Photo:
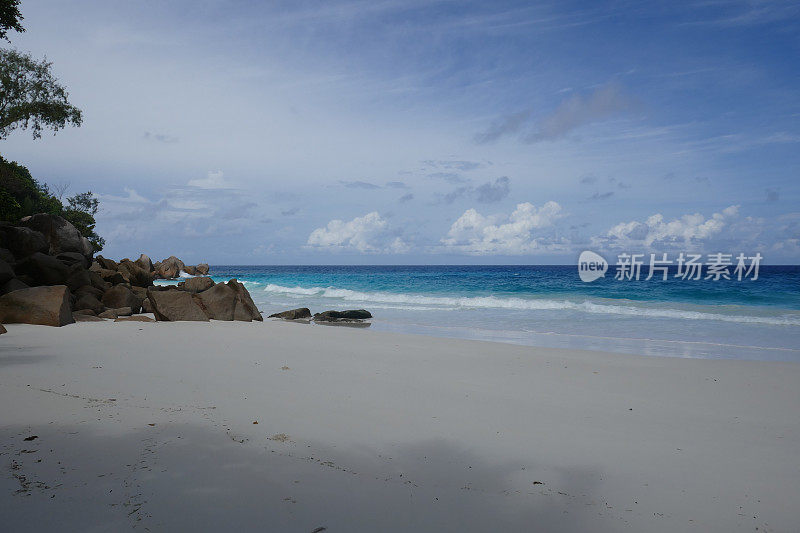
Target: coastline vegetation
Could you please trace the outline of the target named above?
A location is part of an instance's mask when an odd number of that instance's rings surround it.
[[[54,133],[68,125],[79,127],[82,122],[82,111],[69,102],[66,88],[60,84],[51,71],[52,63],[45,59],[38,61],[28,54],[12,49],[0,49],[0,140],[7,138],[10,133],[17,129],[31,129],[34,140],[40,138],[43,128],[52,129]],[[26,167],[14,161],[9,161],[0,154],[0,221],[16,222],[24,217],[39,213],[44,213],[61,216],[72,224],[92,243],[95,252],[102,250],[105,240],[95,232],[95,216],[99,208],[99,201],[90,190],[70,197],[63,203],[62,198],[67,186],[58,187],[57,194],[52,192],[49,186],[34,179]],[[19,10],[19,0],[0,0],[0,39],[8,40],[7,31],[25,32],[21,22],[23,18]]]

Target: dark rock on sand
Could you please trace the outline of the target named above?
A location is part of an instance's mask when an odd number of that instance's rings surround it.
[[[57,255],[56,258],[68,267],[72,267],[77,264],[81,265],[84,269],[88,268],[89,264],[87,258],[83,255],[79,253],[75,252],[64,252]]]
[[[344,327],[361,329],[365,329],[371,327],[372,323],[368,321],[356,319],[335,319],[333,320],[328,320],[316,321],[315,324],[319,326],[332,327]]]
[[[123,274],[117,271],[104,268],[100,270],[99,274],[104,281],[113,285],[127,283],[127,279],[125,278]]]
[[[94,314],[98,314],[102,312],[106,309],[106,306],[93,295],[90,293],[84,292],[78,296],[72,309],[76,311],[85,310],[91,310]]]
[[[205,291],[214,286],[214,281],[209,277],[197,277],[193,278],[188,278],[179,286],[182,290],[194,293],[199,293]]]
[[[156,272],[159,277],[165,279],[172,279],[178,276],[179,272],[185,269],[185,265],[181,260],[174,256],[171,256],[159,263]]]
[[[237,294],[235,290],[224,283],[213,285],[213,286],[197,295],[199,302],[205,313],[210,319],[219,320],[230,321],[234,320],[235,312],[237,304]]]
[[[124,285],[116,285],[103,294],[102,302],[105,306],[111,309],[115,309],[123,307],[130,307],[134,312],[138,313],[141,307],[141,300],[129,288]]]
[[[0,259],[0,285],[3,285],[15,277],[14,271],[10,264],[4,260]]]
[[[227,284],[221,283],[214,285],[202,292],[192,295],[196,302],[210,319],[230,321],[240,321],[263,320],[245,287],[235,280],[230,280]]]
[[[86,256],[90,256],[93,250],[89,243],[71,223],[59,216],[44,213],[40,213],[22,219],[21,224],[33,230],[40,232],[48,242],[50,255],[57,255],[63,252],[75,252]]]
[[[17,290],[29,288],[27,284],[17,278],[13,278],[4,284],[0,287],[0,295],[7,294]]]
[[[80,287],[72,293],[77,297],[79,297],[84,294],[89,294],[95,297],[96,299],[101,300],[105,291],[96,288],[96,287],[89,285]]]
[[[62,285],[38,287],[17,290],[0,297],[0,323],[22,323],[58,326],[74,323],[70,303],[69,292],[66,286]]]
[[[250,321],[249,320],[263,321],[263,318],[254,303],[249,293],[242,283],[238,282],[236,279],[232,279],[226,284],[237,292],[237,303],[234,315],[234,320]]]
[[[311,318],[311,311],[307,308],[300,308],[281,312],[270,315],[268,318],[279,318],[287,320],[293,320]]]
[[[118,265],[114,260],[104,258],[102,255],[97,255],[95,261],[104,269],[115,271],[118,269]]]
[[[92,287],[99,290],[103,292],[111,288],[111,284],[107,282],[101,277],[99,273],[89,270],[89,274],[90,282]]]
[[[138,267],[148,272],[153,272],[154,268],[153,269],[153,264],[150,258],[146,254],[141,254],[139,258],[134,262]]]
[[[118,271],[129,281],[131,285],[142,287],[147,287],[151,285],[153,278],[151,272],[140,267],[135,263],[127,259],[123,259],[119,264]]]
[[[326,321],[330,322],[342,320],[362,320],[372,318],[371,313],[365,310],[352,310],[338,311],[333,310],[315,314],[314,315],[314,321]]]
[[[24,259],[16,265],[15,270],[17,273],[27,275],[36,281],[37,285],[64,285],[70,273],[70,271],[68,267],[54,257],[40,252],[37,252]]]
[[[158,321],[209,321],[208,317],[201,307],[195,301],[192,294],[182,291],[166,291],[148,290],[148,298],[152,305],[153,311]]]
[[[140,315],[136,315],[134,316],[121,316],[114,320],[116,322],[125,322],[129,321],[136,322],[155,322],[155,320],[149,317]]]
[[[113,309],[108,309],[96,315],[100,318],[105,319],[114,319],[118,318],[118,313]]]
[[[5,327],[1,324],[0,325],[0,334],[8,333]]]
[[[37,252],[47,253],[49,249],[48,242],[42,233],[26,227],[10,226],[0,226],[0,242],[13,254],[15,258],[20,259]]]
[[[98,316],[85,314],[73,313],[73,319],[77,322],[101,322],[106,320]]]
[[[71,271],[66,280],[66,284],[71,291],[74,292],[81,288],[86,286],[91,287],[92,283],[88,270],[79,265],[73,265]]]

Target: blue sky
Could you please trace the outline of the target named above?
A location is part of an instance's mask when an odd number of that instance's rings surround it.
[[[107,238],[106,256],[121,257],[145,252],[158,259],[174,253],[192,262],[271,264],[315,263],[572,263],[584,248],[608,254],[647,251],[761,252],[767,263],[800,263],[800,8],[796,2],[468,2],[446,1],[248,2],[241,1],[143,2],[26,0],[22,5],[27,33],[12,36],[12,46],[49,58],[86,118],[83,126],[35,141],[24,130],[1,142],[2,155],[27,165],[37,178],[52,184],[69,183],[71,193],[91,189],[102,197],[98,231]]]

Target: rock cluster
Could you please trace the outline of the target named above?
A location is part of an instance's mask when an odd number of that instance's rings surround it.
[[[267,318],[278,318],[286,320],[293,320],[310,319],[312,315],[308,308],[299,308],[297,309],[289,310],[273,314]]]
[[[153,271],[155,279],[176,279],[182,272],[189,275],[206,276],[209,272],[209,265],[202,263],[195,266],[185,265],[181,260],[174,256],[170,257],[154,264],[150,263],[151,270]],[[149,257],[146,261],[150,262]]]
[[[211,319],[229,321],[262,321],[263,319],[244,285],[233,279],[225,283],[215,284],[210,277],[189,279],[183,285],[150,287],[147,291],[147,297],[157,321],[207,321]]]
[[[209,277],[189,278],[177,286],[155,287],[152,280],[162,278],[174,278],[182,273],[208,275],[209,265],[188,266],[174,256],[154,264],[144,253],[134,261],[126,258],[118,262],[99,255],[94,259],[91,244],[67,220],[55,215],[37,214],[26,218],[15,224],[0,221],[0,323],[24,323],[62,326],[74,322],[125,317],[143,312],[153,312],[158,320],[263,320],[244,285],[235,280],[215,285]]]
[[[356,310],[336,311],[332,310],[314,314],[314,320],[320,322],[331,322],[351,320],[363,320],[372,318],[371,312],[361,309],[363,310]]]
[[[360,323],[367,319],[372,318],[372,314],[368,311],[362,309],[360,310],[351,310],[339,311],[331,310],[320,313],[313,314],[313,319],[315,322],[328,323]],[[308,308],[298,308],[269,315],[269,318],[277,318],[285,320],[295,320],[312,319],[312,314]]]

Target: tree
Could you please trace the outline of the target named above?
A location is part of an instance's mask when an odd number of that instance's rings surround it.
[[[0,155],[0,220],[12,222],[17,222],[20,218],[37,213],[61,214],[63,208],[61,202],[51,194],[48,187],[33,178],[27,168],[15,162],[9,162]]]
[[[0,155],[0,221],[17,222],[23,217],[39,213],[53,214],[61,216],[75,226],[78,231],[92,243],[96,252],[102,250],[105,242],[95,231],[95,216],[99,209],[99,200],[90,192],[78,194],[67,199],[66,208],[57,196],[52,193],[46,184],[41,184],[33,178],[27,168],[15,162],[9,162]]]
[[[99,200],[90,192],[81,193],[67,199],[68,207],[64,209],[62,216],[76,227],[80,233],[90,241],[96,252],[101,251],[105,243],[104,239],[95,233],[95,226],[96,222],[94,216],[98,212],[99,206]]]
[[[13,50],[1,49],[0,54],[0,139],[4,139],[13,131],[18,128],[26,129],[30,126],[34,140],[41,137],[41,132],[44,127],[50,128],[55,132],[67,125],[81,126],[82,121],[82,111],[69,103],[67,90],[57,80],[50,71],[52,64],[45,59],[37,61],[29,55]]]
[[[19,7],[20,0],[0,0],[0,39],[4,39],[8,40],[7,35],[7,30],[13,30],[19,32],[23,32],[25,31],[21,24],[22,17],[19,11]]]

